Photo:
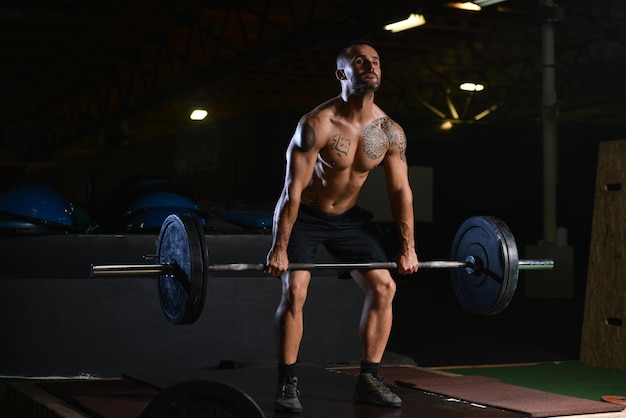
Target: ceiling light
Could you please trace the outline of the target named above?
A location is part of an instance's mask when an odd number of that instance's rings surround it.
[[[479,83],[467,82],[464,83],[460,85],[460,89],[465,91],[476,92],[484,90],[484,85]]]
[[[468,1],[469,2],[462,2],[464,3],[459,2],[453,3],[449,3],[448,6],[451,7],[464,10],[473,11],[479,11],[481,10],[481,6],[472,2]]]
[[[495,4],[500,3],[505,1],[507,0],[473,0],[472,2],[480,6],[481,7],[486,7]]]
[[[202,109],[194,109],[190,115],[190,119],[193,120],[200,121],[198,120],[203,120],[207,117],[208,113],[206,110]]]
[[[383,29],[388,30],[394,33],[402,31],[423,25],[426,23],[425,16],[418,14],[411,14],[407,19],[390,24],[386,25]]]

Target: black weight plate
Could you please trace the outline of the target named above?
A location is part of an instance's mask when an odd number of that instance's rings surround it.
[[[157,256],[160,264],[168,264],[173,265],[173,274],[163,274],[158,277],[158,291],[162,309],[166,318],[174,324],[189,324],[195,322],[201,314],[204,301],[206,284],[208,280],[208,251],[206,247],[202,228],[192,215],[169,215],[162,224],[157,243]]]
[[[165,389],[159,393],[146,405],[139,418],[199,417],[212,418],[264,418],[265,416],[259,406],[251,397],[241,390],[229,384],[213,381],[202,381],[198,380],[179,383]]]
[[[451,250],[451,259],[458,261],[471,261],[471,256],[476,259],[477,269],[461,268],[451,270],[452,284],[456,296],[460,304],[468,311],[474,314],[497,314],[507,307],[514,295],[517,286],[519,269],[519,260],[517,247],[514,238],[506,224],[498,218],[490,216],[476,216],[468,219],[460,226],[454,238]]]

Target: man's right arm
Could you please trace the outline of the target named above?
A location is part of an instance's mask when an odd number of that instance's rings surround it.
[[[288,147],[286,155],[286,170],[285,181],[283,189],[274,211],[273,226],[273,242],[267,257],[266,272],[272,276],[282,276],[287,270],[288,265],[287,248],[293,226],[297,217],[300,205],[302,192],[309,183],[313,173],[319,150],[319,144],[316,138],[315,131],[304,118],[298,125]]]

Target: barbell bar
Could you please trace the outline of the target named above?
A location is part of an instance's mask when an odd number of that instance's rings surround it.
[[[543,259],[520,260],[512,233],[504,222],[494,216],[474,216],[466,220],[457,230],[452,245],[450,261],[420,261],[419,269],[440,268],[451,269],[451,274],[453,289],[461,305],[471,313],[487,315],[499,313],[508,306],[516,290],[519,270],[531,270],[552,269],[555,261]],[[172,214],[163,223],[157,240],[156,255],[143,257],[159,261],[151,264],[91,265],[90,277],[158,277],[158,293],[164,315],[172,324],[187,324],[195,322],[201,314],[204,303],[209,272],[264,271],[266,264],[231,263],[211,265],[202,227],[193,216]],[[339,262],[335,263],[289,263],[288,270],[344,269],[397,269],[397,262],[376,262],[348,263]]]
[[[92,265],[91,277],[136,276],[151,276],[165,274],[176,274],[176,263],[170,264],[138,264],[116,265]],[[287,269],[291,271],[298,270],[341,269],[397,269],[398,265],[394,262],[344,263],[339,262],[335,263],[289,263]],[[226,263],[224,264],[215,264],[207,266],[209,271],[229,272],[244,271],[264,271],[268,265],[255,263]],[[441,269],[464,268],[475,269],[475,264],[469,261],[452,261],[443,260],[439,261],[419,261],[419,269]],[[554,260],[538,259],[520,259],[518,265],[520,270],[537,270],[554,268]]]

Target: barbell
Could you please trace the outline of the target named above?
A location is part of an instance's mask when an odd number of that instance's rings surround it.
[[[469,313],[485,315],[497,314],[506,308],[513,298],[517,286],[519,270],[552,269],[555,261],[543,259],[520,260],[514,238],[507,225],[501,220],[492,216],[473,216],[464,221],[455,234],[451,249],[451,261],[419,261],[419,268],[442,268],[451,269],[452,287],[459,302]],[[266,266],[262,264],[209,264],[209,252],[205,241],[203,228],[193,216],[186,214],[172,214],[165,219],[159,232],[155,256],[144,256],[157,261],[149,264],[111,265],[91,265],[91,277],[117,277],[138,276],[158,278],[158,293],[164,316],[173,324],[191,324],[200,317],[204,303],[210,271],[264,271]],[[289,263],[288,270],[347,269],[395,269],[398,265],[394,262],[339,263]]]

